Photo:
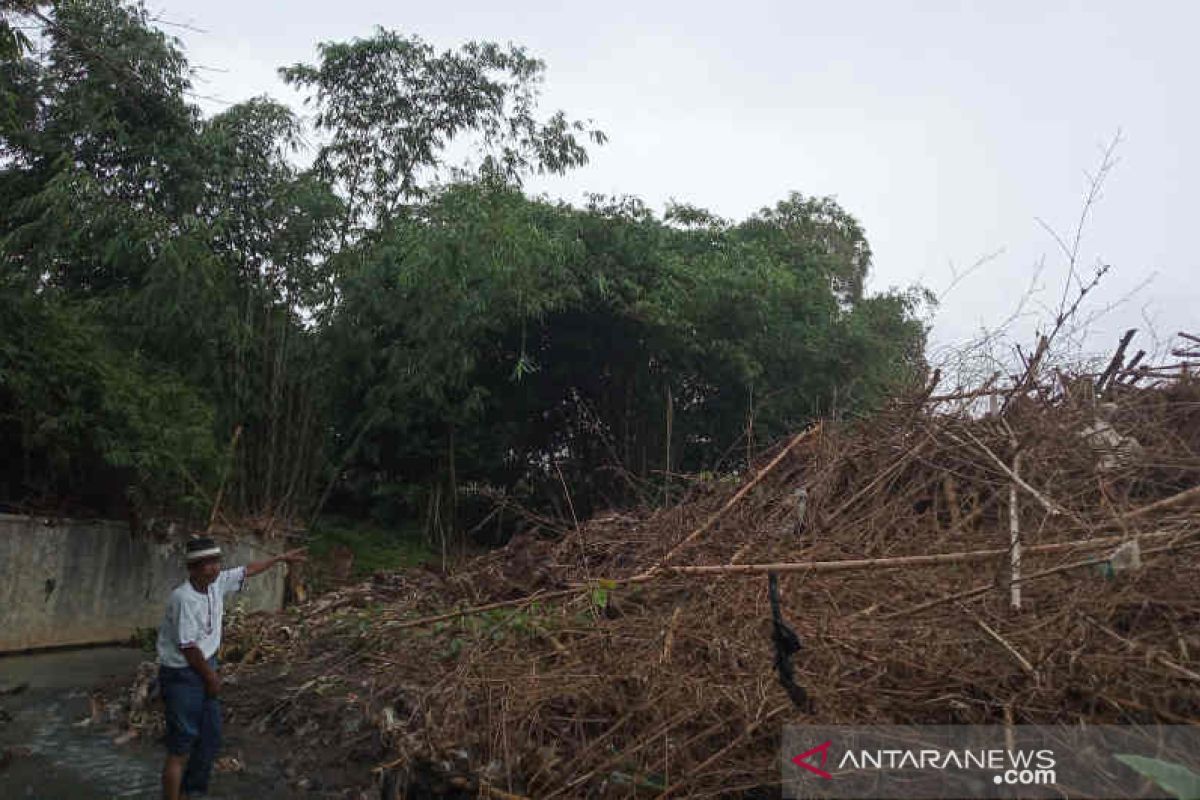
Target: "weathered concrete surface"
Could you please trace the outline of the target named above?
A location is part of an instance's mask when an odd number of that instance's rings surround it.
[[[182,536],[161,544],[150,537],[132,537],[126,524],[107,522],[54,521],[49,525],[43,519],[0,514],[0,652],[47,647],[125,641],[138,629],[159,625],[169,593],[185,579]],[[285,569],[278,567],[247,581],[246,589],[227,604],[231,610],[239,601],[249,610],[279,610],[283,601]],[[222,541],[225,567],[241,565],[268,556],[260,544],[246,537],[236,542]]]

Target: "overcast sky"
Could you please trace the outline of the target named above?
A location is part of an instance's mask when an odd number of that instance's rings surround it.
[[[1064,259],[1036,219],[1071,235],[1103,148],[1121,131],[1117,163],[1084,233],[1080,265],[1089,273],[1098,260],[1113,266],[1086,306],[1098,311],[1151,281],[1094,326],[1088,348],[1108,352],[1125,327],[1141,327],[1140,346],[1151,346],[1150,324],[1164,340],[1180,329],[1200,333],[1197,252],[1200,120],[1198,97],[1200,2],[1102,2],[659,2],[615,0],[593,3],[461,0],[457,2],[152,0],[150,8],[166,20],[200,29],[165,26],[182,40],[194,65],[201,67],[196,87],[206,111],[262,93],[297,104],[276,76],[277,66],[315,59],[316,43],[369,35],[375,24],[417,35],[446,48],[474,38],[521,44],[548,63],[544,106],[594,121],[612,137],[585,168],[530,188],[577,203],[588,192],[638,195],[659,211],[672,197],[738,219],[795,191],[833,196],[863,223],[876,257],[870,290],[921,283],[940,293],[958,272],[991,253],[999,255],[954,287],[935,317],[934,343],[945,347],[999,324],[1016,309],[1043,257],[1046,265],[1034,300],[1056,306],[1065,274]]]

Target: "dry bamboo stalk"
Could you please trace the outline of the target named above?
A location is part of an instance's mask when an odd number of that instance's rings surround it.
[[[660,736],[670,731],[680,724],[697,715],[697,711],[693,709],[686,709],[682,712],[675,715],[649,733],[645,735],[639,743],[620,751],[603,762],[597,767],[543,796],[543,800],[550,800],[584,783],[597,773],[602,773],[646,747]]]
[[[801,442],[819,430],[820,423],[798,434],[761,470],[749,481],[723,506],[702,525],[669,550],[654,566],[643,572],[642,576],[649,575],[657,571],[683,548],[711,528],[722,517],[739,502]]]
[[[942,486],[951,520],[951,530],[960,529],[962,525],[960,502],[956,487],[956,484],[952,475],[947,474],[943,477]]]
[[[1163,656],[1156,656],[1156,661],[1166,667],[1196,682],[1200,682],[1200,675],[1195,672],[1176,664]]]
[[[1107,367],[1097,380],[1096,385],[1097,390],[1103,392],[1106,384],[1124,366],[1124,354],[1131,340],[1136,333],[1136,329],[1128,329],[1122,338]]]
[[[1200,674],[1181,666],[1162,654],[1150,651],[1156,662],[1167,668],[1196,682],[1200,682]],[[1094,626],[1107,635],[1126,645],[1129,649],[1147,651],[1146,646],[1122,636],[1092,617],[1085,615],[1086,619]]]
[[[521,606],[537,601],[556,599],[569,596],[577,595],[583,590],[577,587],[553,592],[528,595],[514,600],[502,601],[465,608],[455,611],[418,619],[405,621],[394,620],[384,624],[389,630],[400,630],[448,620],[492,610]]]
[[[1161,708],[1152,708],[1142,703],[1126,698],[1122,698],[1118,700],[1113,700],[1110,698],[1106,698],[1119,708],[1125,707],[1129,707],[1139,711],[1150,712],[1169,722],[1177,724],[1187,725],[1200,726],[1200,719],[1196,719],[1190,718],[1176,714]]]
[[[820,561],[666,567],[627,578],[609,580],[614,585],[630,585],[644,583],[659,577],[725,575],[758,575],[773,572],[830,573],[834,572],[946,565],[993,559],[1008,554],[1009,547],[985,550],[884,558]],[[391,630],[401,630],[483,612],[576,595],[588,590],[589,586],[582,585],[566,589],[471,607],[428,617],[404,621],[395,620],[385,624]],[[1127,541],[1127,536],[1114,536],[1026,547],[1024,552],[1039,554],[1099,548]],[[1138,539],[1151,540],[1181,536],[1177,533],[1156,532],[1139,535]],[[924,609],[918,606],[909,612]]]
[[[480,790],[487,795],[498,800],[530,800],[527,796],[513,794],[500,789],[485,782],[480,782]]]
[[[226,469],[219,486],[211,509],[206,532],[211,531],[215,523],[222,501],[228,477],[231,470],[227,463]],[[228,448],[229,452],[228,460],[232,461],[236,447],[242,431],[242,426],[239,424],[235,429]]]
[[[1034,352],[1026,364],[1025,372],[1012,389],[1005,397],[1000,409],[1001,414],[1006,412],[1010,406],[1014,397],[1036,387],[1037,381],[1037,372],[1045,355],[1049,349],[1050,343],[1057,331],[1057,329],[1048,335],[1040,336]],[[1017,351],[1020,355],[1020,347]]]
[[[676,605],[667,626],[662,653],[659,662],[664,664],[670,661],[671,654],[674,638],[674,633],[677,621],[681,611],[681,606]]]
[[[1010,643],[981,619],[974,614],[970,614],[973,621],[987,634],[1004,648],[1014,658],[1024,671],[1036,680],[1038,676],[1036,671],[1032,664]]]
[[[949,393],[941,395],[932,395],[924,402],[927,404],[933,404],[958,400],[972,399],[1002,395],[1012,391],[1010,388],[987,388],[985,389],[973,390]]]
[[[884,621],[911,616],[932,608],[959,600],[972,599],[995,589],[995,584],[991,582],[971,589],[927,601],[903,610],[879,616],[878,620]],[[1093,559],[1086,559],[1047,569],[1022,577],[1021,582],[1025,583],[1059,573],[1094,566],[1097,562]],[[1143,551],[1142,557],[1154,554],[1181,550],[1200,546],[1200,539],[1182,544],[1168,545]]]
[[[1172,496],[1126,513],[1121,515],[1121,519],[1128,520],[1137,518],[1149,513],[1167,508],[1196,499],[1200,499],[1200,485]]]
[[[691,771],[694,774],[700,774],[711,764],[718,760],[743,742],[761,726],[790,707],[785,705],[778,707],[745,728],[738,736]],[[664,800],[683,788],[683,782],[670,786],[657,796],[655,800]]]
[[[789,562],[745,565],[731,564],[696,566],[665,567],[663,571],[671,575],[692,576],[722,574],[764,574],[772,571],[787,572],[826,573],[863,570],[931,566],[987,560],[1003,556],[1011,552],[1009,547],[984,550],[866,559],[849,559],[830,561]],[[1024,548],[1026,554],[1039,554],[1098,548],[1121,543],[1128,539],[1124,536],[1112,536],[1032,546]],[[1156,532],[1139,535],[1142,540],[1175,537],[1179,533]],[[645,581],[645,576],[636,576],[623,582],[638,583]]]
[[[1010,560],[1010,603],[1013,608],[1019,610],[1021,606],[1021,546],[1017,486],[1014,480],[1009,487],[1009,514],[1011,555]],[[1013,472],[1014,476],[1019,474],[1021,454],[1019,451],[1014,457],[1013,464]]]
[[[992,460],[1007,476],[1041,503],[1050,515],[1059,515],[1064,513],[1063,509],[1056,503],[1047,498],[1022,479],[982,442],[969,431],[965,431],[968,437],[985,453],[989,456]],[[951,438],[959,439],[954,434],[950,433]]]
[[[906,450],[902,456],[879,474],[869,483],[853,495],[827,517],[830,519],[835,519],[882,483],[890,478],[907,464],[914,456],[918,455],[929,439],[925,438],[910,450]]]
[[[1005,741],[1006,747],[1010,752],[1016,750],[1015,737],[1013,729],[1014,723],[1014,717],[1011,702],[1005,705],[1004,710]]]

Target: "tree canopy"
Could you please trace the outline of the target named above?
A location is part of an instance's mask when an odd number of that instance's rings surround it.
[[[61,0],[3,6],[0,42],[0,448],[15,455],[0,466],[0,503],[133,514],[202,513],[222,486],[229,513],[306,519],[324,504],[353,515],[462,528],[479,494],[514,494],[530,505],[557,505],[567,484],[578,511],[659,498],[675,474],[735,466],[748,450],[824,414],[863,411],[923,369],[922,292],[865,293],[872,255],[862,225],[832,199],[794,194],[740,222],[678,203],[659,216],[635,198],[594,197],[582,207],[528,196],[522,188],[528,175],[576,169],[606,136],[592,125],[539,107],[545,66],[521,48],[477,41],[443,52],[414,36],[379,29],[362,40],[320,44],[315,63],[284,67],[281,78],[306,93],[313,129],[275,100],[255,97],[206,118],[192,101],[191,71],[178,43],[157,30],[144,7],[116,0]]]

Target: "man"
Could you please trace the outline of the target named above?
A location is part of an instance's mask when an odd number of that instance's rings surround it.
[[[221,570],[221,550],[212,538],[196,536],[186,544],[188,579],[172,592],[157,637],[160,687],[166,708],[166,741],[168,752],[162,779],[164,797],[168,800],[199,796],[206,792],[211,771],[221,740],[220,680],[218,676],[216,656],[221,642],[224,595],[241,590],[246,578],[259,574],[278,564],[305,561],[304,547],[243,567]]]

